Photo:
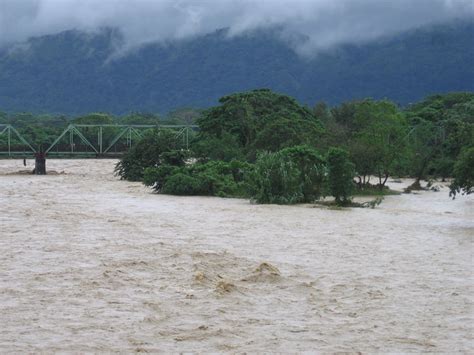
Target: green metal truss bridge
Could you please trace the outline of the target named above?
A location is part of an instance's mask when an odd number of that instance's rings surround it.
[[[114,158],[119,157],[125,153],[139,140],[143,137],[144,131],[151,129],[168,129],[176,132],[176,139],[182,141],[184,147],[188,150],[190,135],[199,128],[194,125],[124,125],[102,124],[69,124],[55,140],[50,144],[35,147],[35,145],[29,142],[14,126],[7,124],[0,124],[0,159],[11,158],[32,158],[38,151],[42,150],[48,157],[65,158],[72,158],[76,157],[89,158]]]

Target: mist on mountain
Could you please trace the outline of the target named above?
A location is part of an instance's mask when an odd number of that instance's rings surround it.
[[[290,45],[278,26],[249,32],[238,36],[229,36],[229,29],[221,29],[212,33],[178,40],[150,43],[131,51],[121,51],[125,39],[120,29],[104,28],[98,32],[66,31],[61,33],[31,38],[25,42],[4,47],[0,52],[0,110],[11,111],[53,112],[71,114],[99,111],[121,114],[132,111],[166,112],[179,107],[188,106],[204,108],[215,104],[220,96],[235,92],[258,88],[267,88],[293,96],[303,104],[312,105],[321,100],[334,104],[353,99],[371,97],[376,99],[388,98],[404,106],[433,93],[474,90],[474,70],[472,63],[474,56],[474,24],[468,20],[455,23],[425,27],[359,44],[339,45],[310,57],[302,55]]]

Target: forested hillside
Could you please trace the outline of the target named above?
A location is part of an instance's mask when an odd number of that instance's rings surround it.
[[[347,100],[370,97],[375,99],[388,98],[402,105],[417,101],[429,94],[452,91],[474,91],[474,69],[472,62],[474,55],[474,24],[462,23],[455,26],[443,26],[406,33],[397,37],[358,46],[347,46],[310,58],[300,57],[287,45],[270,32],[261,32],[228,39],[224,30],[199,38],[165,44],[152,44],[117,58],[112,57],[120,41],[120,33],[109,29],[95,35],[72,31],[32,39],[26,44],[3,49],[0,53],[0,110],[12,112],[23,111],[74,114],[99,111],[121,114],[133,111],[164,112],[183,106],[208,107],[216,104],[218,98],[233,92],[265,87],[294,97],[301,103],[313,106],[315,102],[323,100],[333,105]]]

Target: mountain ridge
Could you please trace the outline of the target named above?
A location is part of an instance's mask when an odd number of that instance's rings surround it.
[[[95,111],[105,111],[118,114],[134,111],[165,112],[183,106],[208,107],[216,104],[219,97],[235,92],[265,87],[294,97],[303,104],[314,105],[318,100],[334,104],[353,99],[371,97],[377,99],[388,98],[404,106],[431,94],[452,91],[474,91],[474,23],[464,22],[458,24],[430,27],[360,45],[347,45],[319,54],[314,58],[301,57],[272,31],[261,31],[243,36],[227,38],[225,29],[199,37],[176,42],[150,44],[115,58],[121,34],[112,29],[105,29],[96,35],[73,31],[30,39],[25,48],[0,52],[0,110],[79,114]]]

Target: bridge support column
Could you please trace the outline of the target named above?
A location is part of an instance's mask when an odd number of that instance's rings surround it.
[[[35,165],[34,174],[39,175],[46,175],[46,157],[45,153],[39,152],[35,154]]]

